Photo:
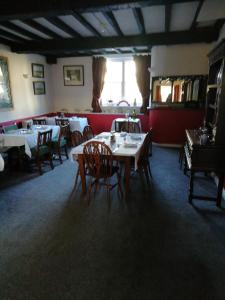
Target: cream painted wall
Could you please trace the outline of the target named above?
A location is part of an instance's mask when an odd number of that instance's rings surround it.
[[[0,110],[0,122],[33,116],[46,113],[51,112],[53,108],[51,100],[52,98],[51,86],[50,67],[45,62],[45,58],[39,55],[28,55],[12,53],[6,46],[0,45],[0,56],[8,57],[8,63],[10,79],[11,90],[13,99],[13,109],[7,110]],[[46,87],[46,95],[34,95],[33,88],[33,81],[38,80],[42,80],[38,78],[32,78],[31,71],[31,63],[40,63],[44,65],[45,76],[44,79]],[[28,78],[24,78],[22,74],[28,74]]]
[[[207,55],[212,48],[212,44],[205,44],[200,44],[181,45],[165,46],[157,46],[152,48],[152,53],[151,76],[172,75],[185,75],[204,74],[208,74],[208,60]]]
[[[64,108],[71,112],[76,112],[88,110],[91,110],[92,92],[93,83],[92,82],[92,57],[71,57],[69,58],[62,58],[57,60],[57,64],[51,66],[51,71],[53,83],[54,90],[53,91],[53,97],[54,111],[59,111]],[[84,86],[64,86],[63,73],[63,65],[84,65]]]

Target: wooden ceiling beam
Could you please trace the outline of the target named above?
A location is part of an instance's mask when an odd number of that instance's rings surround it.
[[[46,20],[63,31],[73,37],[81,37],[81,35],[76,31],[65,23],[60,19],[57,17],[49,17],[47,18],[46,19]]]
[[[74,11],[73,10],[72,15],[76,20],[77,20],[87,29],[95,36],[101,37],[101,34],[88,22],[86,20],[82,15]]]
[[[13,41],[11,42],[15,41],[16,42],[20,42],[24,43],[26,40],[27,42],[27,40],[17,35],[2,29],[0,29],[0,35],[4,37],[7,37],[5,38]]]
[[[165,7],[165,32],[169,32],[170,30],[171,19],[171,15],[172,5],[171,4],[167,4]]]
[[[124,35],[119,26],[113,13],[111,11],[109,12],[103,12],[104,17],[105,17],[108,22],[113,28],[115,31],[119,36],[123,36]]]
[[[6,22],[1,22],[0,25],[1,25],[7,28],[16,32],[34,40],[39,40],[39,41],[43,40],[43,38],[27,30],[23,29],[23,28],[8,21],[4,21]]]
[[[94,0],[82,1],[60,0],[36,1],[22,0],[16,5],[14,0],[8,0],[1,4],[0,17],[0,21],[6,21],[16,19],[29,19],[40,17],[45,17],[56,16],[64,14],[68,14],[69,11],[74,10],[81,13],[84,12],[110,12],[114,10],[133,8],[138,8],[147,6],[164,5],[168,4],[188,2],[193,2],[197,0],[138,0],[100,0],[102,1]]]
[[[23,20],[22,22],[27,25],[34,29],[35,29],[44,34],[52,38],[57,39],[61,38],[61,36],[60,35],[56,33],[44,26],[40,24],[34,20],[30,20],[26,19],[28,20]]]
[[[200,0],[197,8],[195,14],[194,18],[191,25],[190,30],[194,30],[196,27],[196,22],[200,12],[203,4],[204,2],[204,0]]]
[[[59,51],[70,51],[89,50],[109,48],[134,47],[153,45],[168,45],[179,44],[202,43],[209,43],[213,41],[217,40],[219,31],[212,27],[206,27],[204,28],[198,28],[194,31],[180,31],[164,33],[155,33],[142,35],[138,35],[118,37],[102,37],[101,39],[97,37],[81,38],[70,39],[52,40],[46,40],[45,43],[38,42],[32,41],[33,42],[27,41],[25,45],[18,46],[12,48],[12,51],[22,53],[31,53],[36,52],[41,53]]]
[[[145,34],[146,33],[144,21],[143,15],[141,9],[142,8],[133,8],[133,10],[132,10],[137,24],[139,29],[139,31],[141,34]]]

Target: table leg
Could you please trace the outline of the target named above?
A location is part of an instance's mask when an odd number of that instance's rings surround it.
[[[194,173],[191,169],[190,177],[189,186],[189,203],[192,203],[193,191],[194,177]]]
[[[126,157],[125,162],[125,175],[124,173],[125,177],[125,197],[127,197],[129,190],[130,173],[131,168],[130,163],[131,159],[130,157]]]
[[[82,188],[83,195],[84,194],[86,193],[86,184],[85,169],[83,155],[78,155],[78,160],[80,173]]]

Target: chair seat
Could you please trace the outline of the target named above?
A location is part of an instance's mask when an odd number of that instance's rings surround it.
[[[41,156],[45,155],[49,153],[49,149],[48,146],[44,145],[42,146],[40,146],[39,151],[40,156]],[[37,153],[37,147],[33,147],[35,148],[31,148],[31,152],[34,157]]]

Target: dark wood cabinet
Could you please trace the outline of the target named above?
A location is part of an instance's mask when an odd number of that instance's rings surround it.
[[[220,206],[221,202],[224,178],[225,166],[225,66],[224,62],[225,56],[225,39],[218,46],[209,53],[209,71],[206,100],[204,125],[207,129],[207,136],[203,136],[203,132],[199,130],[186,130],[186,138],[187,142],[185,147],[186,165],[190,171],[189,198],[189,202],[192,202],[192,198],[204,200],[216,200],[218,206]],[[215,198],[197,195],[193,194],[194,176],[195,173],[200,171],[207,172],[213,172],[217,175],[219,180],[217,194]]]

